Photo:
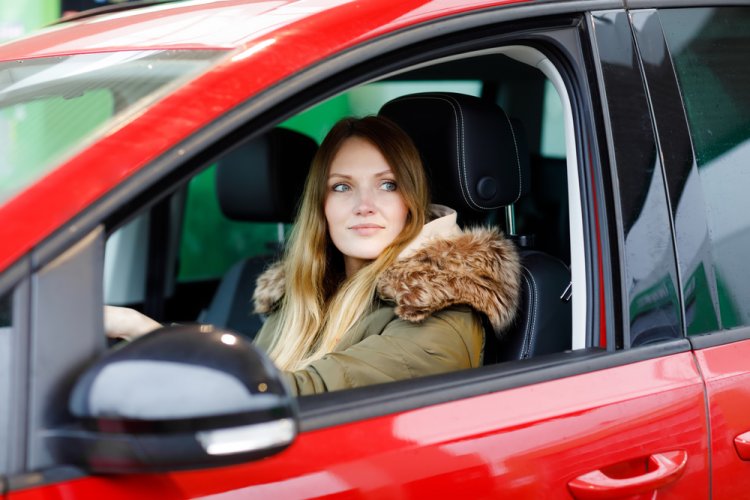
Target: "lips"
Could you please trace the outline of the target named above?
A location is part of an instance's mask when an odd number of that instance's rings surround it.
[[[365,224],[361,224],[353,225],[348,228],[360,236],[368,236],[374,234],[380,230],[384,229],[384,227],[380,225],[369,223]]]

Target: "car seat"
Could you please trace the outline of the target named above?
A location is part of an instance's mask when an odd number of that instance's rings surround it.
[[[295,216],[297,204],[301,197],[311,161],[317,150],[317,144],[313,139],[303,134],[283,128],[275,128],[261,136],[234,149],[219,158],[216,168],[216,192],[222,213],[231,219],[241,221],[291,223]],[[262,325],[262,318],[253,312],[253,294],[258,276],[274,261],[279,258],[281,248],[264,255],[251,257],[238,262],[223,276],[210,304],[201,314],[197,321],[231,329],[250,339],[254,337]]]
[[[488,215],[512,205],[530,191],[529,157],[522,130],[510,120],[500,107],[476,97],[455,93],[431,92],[403,96],[387,102],[378,113],[393,120],[409,134],[421,153],[431,185],[433,201],[457,209],[461,225],[484,223]],[[522,263],[522,298],[516,320],[507,330],[494,335],[491,328],[486,330],[485,364],[502,361],[527,358],[569,349],[571,344],[571,306],[564,294],[570,282],[570,270],[560,259],[529,247],[524,242],[534,239],[511,235],[519,246]]]

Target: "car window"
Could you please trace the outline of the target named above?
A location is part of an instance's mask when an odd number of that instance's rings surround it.
[[[21,184],[25,182],[24,177],[33,175],[35,167],[51,163],[67,148],[83,140],[115,113],[115,97],[108,89],[94,89],[77,95],[48,97],[6,106],[0,110],[0,134],[5,137],[4,144],[8,145],[4,151],[2,161],[6,168],[2,169],[4,181]]]
[[[573,300],[565,296],[571,284],[571,247],[582,253],[582,238],[571,238],[568,176],[573,172],[573,183],[577,183],[577,160],[571,136],[573,129],[570,112],[564,113],[560,92],[566,91],[559,74],[549,69],[548,74],[508,55],[501,48],[497,53],[468,56],[460,62],[449,60],[387,76],[383,80],[360,85],[317,103],[274,126],[303,133],[319,144],[328,129],[343,116],[376,114],[384,103],[401,96],[440,90],[477,97],[489,107],[498,104],[504,111],[522,143],[528,141],[528,151],[516,144],[516,153],[529,157],[532,173],[531,192],[510,211],[502,207],[469,215],[467,225],[490,224],[512,235],[523,249],[548,255],[561,272],[555,275],[552,310],[545,309],[545,314],[563,319],[538,323],[554,333],[554,348],[545,353],[587,347],[585,321],[575,330],[570,306],[575,302],[585,314],[586,306],[585,286]],[[291,226],[241,216],[239,220],[230,220],[221,210],[217,190],[217,167],[227,163],[221,154],[179,187],[170,186],[171,198],[150,205],[112,233],[106,243],[104,281],[105,303],[135,308],[162,323],[206,322],[233,330],[252,340],[266,318],[253,313],[253,290],[257,276],[276,258]],[[268,130],[230,148],[224,155],[232,157],[239,150],[242,164],[259,176],[254,182],[264,185],[265,165],[276,163],[262,155],[256,163],[252,157],[255,140],[267,136]],[[534,356],[494,345],[484,352],[509,352],[506,358],[495,357],[499,361]],[[582,264],[576,264],[579,287],[584,284],[586,271]],[[580,200],[575,215],[581,225]],[[536,49],[511,47],[509,52]],[[166,218],[161,206],[169,205]],[[248,196],[248,205],[259,202]],[[487,364],[495,362],[485,353]],[[477,76],[467,77],[473,70]]]
[[[544,84],[544,96],[541,138],[540,155],[544,157],[561,159],[566,157],[565,146],[565,138],[564,129],[561,125],[563,122],[563,107],[560,98],[551,81],[546,80]]]
[[[351,115],[360,116],[377,113],[383,104],[397,97],[420,92],[447,91],[480,97],[490,92],[505,96],[504,109],[512,108],[513,118],[532,140],[534,175],[546,181],[534,183],[528,199],[518,204],[516,212],[518,232],[532,235],[538,248],[570,264],[570,244],[563,116],[561,101],[553,85],[539,71],[510,86],[511,77],[504,66],[497,71],[502,78],[485,81],[475,78],[441,78],[441,71],[419,69],[356,87],[319,103],[282,122],[277,126],[304,133],[319,143],[329,128],[342,117]],[[183,209],[179,219],[171,222],[178,225],[179,241],[175,263],[176,287],[171,284],[164,288],[171,296],[163,298],[176,306],[168,307],[163,321],[193,321],[201,315],[221,279],[233,265],[244,259],[277,254],[290,230],[289,224],[245,220],[232,220],[221,212],[216,189],[216,163],[191,178],[185,191]],[[105,301],[110,304],[143,306],[148,300],[149,247],[150,215],[146,211],[113,234],[107,242],[105,273]],[[506,230],[505,215],[501,211],[492,214],[493,223]],[[493,62],[520,68],[525,66],[497,55]],[[528,88],[522,84],[532,77],[536,83]],[[187,296],[193,304],[185,307]],[[484,65],[481,58],[477,67]]]
[[[216,195],[216,165],[212,166],[194,178],[188,185],[182,234],[180,241],[178,282],[190,282],[215,279],[220,277],[235,263],[243,258],[275,252],[278,246],[282,243],[291,226],[280,223],[235,221],[228,218],[221,211]]]
[[[747,250],[750,246],[750,225],[746,216],[750,209],[750,198],[747,194],[750,184],[747,167],[750,156],[750,71],[746,63],[750,60],[750,8],[724,7],[720,8],[665,9],[659,13],[676,71],[683,99],[693,145],[698,177],[703,193],[709,234],[695,245],[706,245],[705,259],[695,263],[693,273],[683,278],[688,312],[688,333],[701,333],[719,328],[726,329],[750,324],[750,283],[745,272]],[[703,302],[701,307],[695,307],[695,295],[706,294],[711,298]]]
[[[563,259],[566,263],[570,263],[570,228],[568,208],[567,175],[565,132],[562,102],[552,82],[546,78],[537,83],[536,96],[540,117],[530,117],[525,113],[521,125],[528,136],[537,140],[529,139],[532,172],[531,193],[519,201],[516,208],[517,231],[521,234],[534,234],[534,243],[538,248]],[[498,103],[507,109],[514,99],[524,100],[529,91],[523,85],[514,87]]]
[[[50,170],[76,149],[91,141],[119,122],[125,115],[146,107],[172,84],[181,79],[193,76],[224,55],[225,51],[155,51],[151,50],[77,55],[29,60],[0,62],[0,142],[5,145],[0,151],[0,201],[4,201]]]
[[[320,142],[331,127],[340,118],[351,115],[360,116],[376,114],[382,105],[394,98],[413,93],[437,91],[453,92],[476,96],[480,95],[482,88],[481,82],[476,80],[445,80],[423,81],[406,79],[376,82],[358,87],[305,111],[286,121],[283,125],[289,128],[305,133]]]

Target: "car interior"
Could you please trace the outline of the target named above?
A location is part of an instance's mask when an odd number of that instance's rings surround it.
[[[497,338],[487,328],[485,364],[524,359],[586,346],[584,327],[585,293],[575,294],[576,283],[583,287],[582,238],[574,236],[580,224],[580,204],[568,202],[577,199],[577,164],[564,88],[557,70],[545,55],[531,47],[513,46],[438,61],[406,70],[358,86],[316,104],[223,153],[186,182],[177,184],[172,192],[111,231],[105,250],[105,303],[135,308],[162,323],[202,322],[228,328],[251,340],[264,320],[253,313],[252,298],[256,277],[279,256],[293,219],[309,165],[317,147],[330,126],[345,115],[381,114],[393,120],[411,136],[422,155],[431,185],[433,202],[456,208],[462,226],[487,225],[498,227],[516,242],[523,260],[522,306],[513,326]]]

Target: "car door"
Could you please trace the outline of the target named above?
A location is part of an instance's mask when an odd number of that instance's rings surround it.
[[[746,498],[750,482],[750,457],[747,446],[750,428],[750,417],[747,411],[750,404],[750,346],[747,267],[743,259],[750,248],[746,168],[750,150],[750,103],[746,91],[750,74],[745,63],[750,55],[750,6],[705,8],[693,7],[637,11],[632,14],[639,19],[636,31],[652,48],[651,80],[662,82],[652,93],[656,121],[666,125],[660,127],[660,137],[672,162],[666,170],[670,189],[686,317],[686,329],[706,384],[711,431],[712,491],[714,498]]]
[[[45,445],[47,431],[66,422],[65,397],[74,369],[90,359],[99,335],[103,237],[100,225],[73,245],[57,239],[38,249],[35,271],[25,270],[19,286],[30,287],[19,306],[31,320],[26,330],[29,340],[14,351],[32,367],[15,382],[29,387],[29,401],[22,400],[29,423],[11,427],[24,433],[27,448],[15,454],[17,467],[8,473],[6,494],[9,499],[76,497],[128,498],[231,497],[439,497],[586,498],[641,495],[677,498],[708,495],[708,431],[702,378],[687,340],[683,338],[672,239],[652,236],[671,235],[667,197],[644,85],[626,12],[610,11],[584,15],[557,6],[540,10],[539,15],[559,15],[557,22],[531,20],[520,33],[504,20],[520,15],[509,9],[463,16],[451,30],[491,29],[503,34],[503,43],[527,44],[529,39],[553,57],[563,75],[569,149],[578,173],[585,283],[577,283],[575,300],[585,300],[585,345],[568,352],[440,376],[299,399],[299,437],[288,449],[264,460],[190,471],[154,471],[150,474],[92,475],[52,456]],[[464,34],[458,40],[476,50],[494,47]],[[410,33],[431,40],[434,25]],[[54,293],[70,280],[80,284],[68,293]],[[395,36],[387,43],[408,43]],[[54,332],[58,341],[47,342]]]

